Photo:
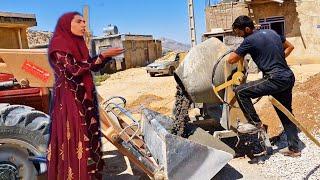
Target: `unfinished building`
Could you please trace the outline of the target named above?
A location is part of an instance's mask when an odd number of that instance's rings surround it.
[[[9,12],[0,12],[0,39],[2,40],[0,43],[0,48],[11,49],[24,49],[28,48],[28,44],[27,37],[26,29],[29,27],[36,26],[37,24],[36,19],[34,14],[11,13]]]
[[[110,73],[120,70],[123,70],[136,67],[142,67],[147,65],[153,62],[158,58],[162,56],[162,46],[160,40],[155,40],[152,35],[142,35],[126,34],[122,34],[118,33],[116,26],[112,26],[114,27],[109,27],[104,30],[104,35],[100,37],[96,37],[92,38],[92,54],[95,55],[102,51],[111,47],[118,47],[123,48],[126,50],[123,55],[115,57],[115,62],[107,65],[105,72]]]
[[[319,15],[320,7],[320,0],[247,0],[241,1],[225,0],[212,6],[209,2],[205,10],[206,14],[206,33],[203,35],[208,37],[215,36],[219,38],[223,41],[227,41],[226,37],[232,35],[231,25],[234,19],[240,15],[247,15],[251,17],[258,26],[256,27],[263,29],[274,29],[278,34],[285,35],[289,41],[293,43],[295,47],[295,49],[292,54],[288,59],[293,63],[312,63],[320,61],[320,13]]]

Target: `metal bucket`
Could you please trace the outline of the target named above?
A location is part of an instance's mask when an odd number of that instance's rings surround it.
[[[210,179],[222,169],[234,156],[234,151],[220,140],[215,138],[200,128],[195,128],[192,135],[187,139],[171,134],[170,132],[173,122],[169,117],[160,114],[147,108],[142,110],[143,118],[143,130],[144,140],[152,156],[155,160],[160,168],[165,179],[175,180],[176,179],[196,180],[201,179]]]

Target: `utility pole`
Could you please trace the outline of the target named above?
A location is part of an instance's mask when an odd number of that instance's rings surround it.
[[[86,30],[85,37],[84,37],[87,47],[89,50],[90,53],[91,51],[91,47],[90,43],[92,35],[89,28],[90,23],[89,22],[89,10],[88,5],[85,5],[83,9],[83,17],[86,22]]]
[[[188,5],[189,21],[190,34],[191,42],[191,47],[194,47],[196,44],[196,35],[195,26],[194,11],[193,0],[188,0]]]

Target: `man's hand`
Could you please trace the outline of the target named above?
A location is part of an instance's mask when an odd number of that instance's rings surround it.
[[[122,48],[110,48],[102,52],[101,53],[101,54],[104,58],[113,57],[121,54],[124,53],[125,50]]]
[[[233,64],[238,62],[240,60],[244,58],[240,56],[234,52],[233,52],[231,53],[230,54],[228,60],[227,60],[229,64]]]
[[[285,55],[285,57],[289,56],[292,51],[293,51],[294,47],[290,42],[286,40],[283,44],[284,51]]]

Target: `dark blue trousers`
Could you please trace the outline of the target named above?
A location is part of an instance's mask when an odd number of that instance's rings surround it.
[[[261,122],[261,121],[254,108],[253,104],[251,100],[252,98],[256,98],[267,95],[271,95],[276,99],[292,113],[292,89],[295,83],[295,79],[293,75],[289,77],[273,77],[269,75],[265,75],[262,79],[242,84],[236,87],[235,90],[236,97],[240,107],[248,121],[254,124]],[[298,130],[295,124],[291,122],[287,116],[278,109],[274,107],[281,121],[288,139],[288,146],[290,150],[299,150],[299,144],[298,146],[299,139],[298,134]]]

